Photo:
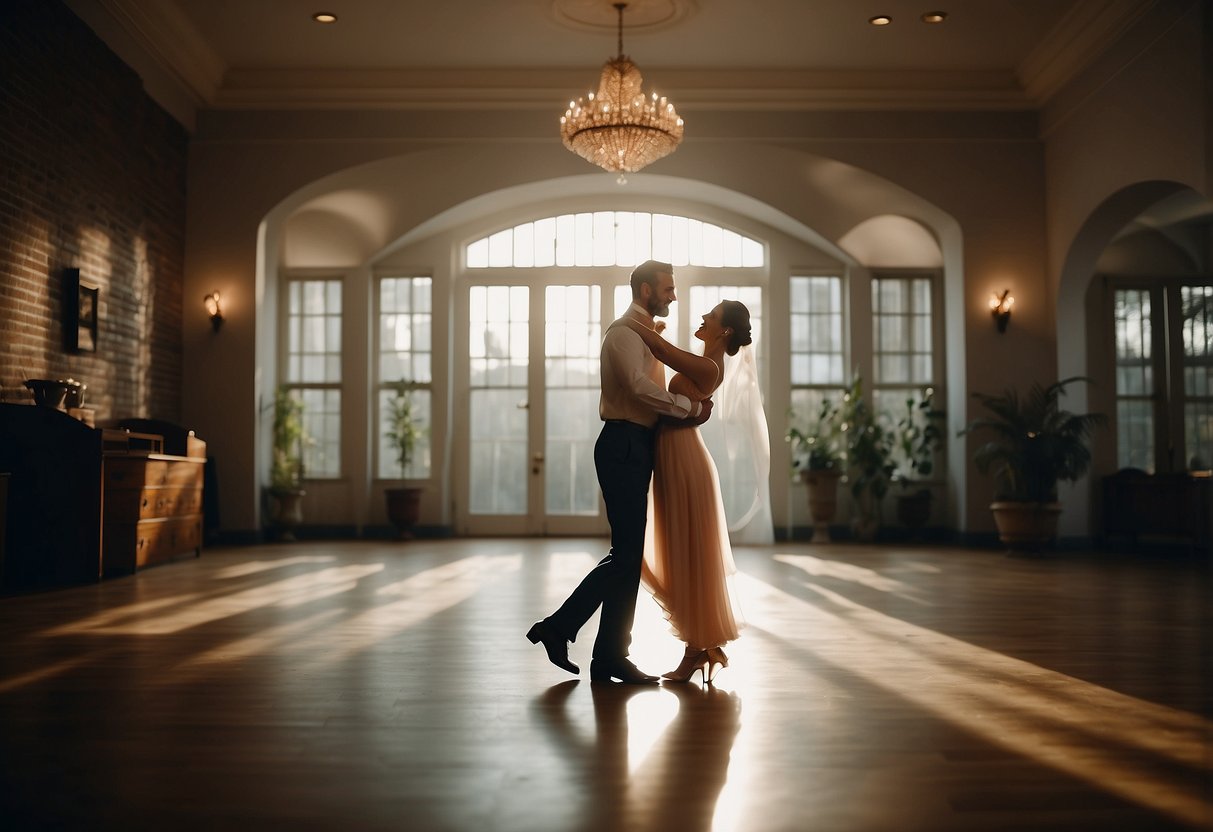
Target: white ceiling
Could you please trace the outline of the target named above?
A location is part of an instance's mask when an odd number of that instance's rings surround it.
[[[173,84],[194,110],[209,108],[500,106],[547,107],[593,86],[600,63],[616,53],[615,12],[609,0],[208,0],[66,0],[143,78],[154,96]],[[633,0],[625,16],[624,49],[642,69],[648,85],[677,98],[681,111],[710,106],[867,109],[1030,109],[1038,106],[1159,0],[647,0]],[[942,25],[924,25],[919,16],[935,9],[949,13]],[[335,12],[339,22],[323,26],[310,18],[318,10]],[[877,28],[867,22],[875,13],[892,15],[893,24]]]
[[[625,11],[625,51],[648,68],[960,70],[1014,70],[1077,1],[1073,0],[952,0],[947,22],[932,27],[917,19],[941,0],[698,0],[683,0],[681,18],[670,24],[631,34],[628,27],[633,18]],[[319,0],[310,4],[291,0],[172,0],[225,63],[231,68],[542,68],[591,66],[616,53],[614,13],[609,1],[596,3],[608,11],[605,27],[597,31],[566,25],[560,8],[592,5],[548,0]],[[320,8],[338,14],[337,24],[315,24],[310,13]],[[895,23],[881,28],[869,25],[867,19],[877,12],[892,14]],[[674,7],[673,1],[641,3],[638,12],[658,5]]]

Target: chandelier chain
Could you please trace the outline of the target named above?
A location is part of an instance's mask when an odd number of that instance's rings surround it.
[[[617,56],[622,57],[624,53],[623,50],[623,13],[627,6],[627,3],[614,3],[614,7],[617,11],[617,35],[618,41]]]

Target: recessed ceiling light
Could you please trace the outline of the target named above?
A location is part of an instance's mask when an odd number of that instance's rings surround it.
[[[887,15],[878,15],[869,19],[869,24],[876,26],[884,26],[889,25],[892,21],[892,17]]]
[[[947,16],[947,12],[941,11],[934,11],[922,14],[921,19],[924,23],[931,24],[939,24],[944,22]]]
[[[327,24],[334,23],[338,20],[335,14],[328,12],[317,12],[312,15],[313,20],[319,23]]]

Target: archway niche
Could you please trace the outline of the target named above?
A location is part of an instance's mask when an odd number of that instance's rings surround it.
[[[706,171],[704,178],[650,174],[634,177],[624,189],[602,174],[554,175],[541,149],[520,145],[514,164],[505,168],[475,147],[449,146],[388,158],[342,170],[312,182],[290,194],[266,215],[260,229],[257,270],[257,383],[264,398],[276,383],[278,274],[296,269],[368,276],[384,264],[395,265],[421,251],[428,260],[412,263],[448,277],[457,270],[462,235],[498,222],[512,221],[543,205],[590,205],[599,210],[689,211],[688,206],[701,206],[710,215],[740,219],[750,232],[764,230],[837,262],[845,272],[867,268],[847,247],[857,247],[876,266],[895,260],[899,266],[942,268],[949,308],[958,308],[963,292],[963,263],[959,224],[943,211],[888,180],[837,161],[776,147],[748,155],[711,147],[680,149],[678,170]],[[949,397],[961,402],[964,396],[964,317],[949,314],[945,317]],[[950,475],[951,495],[963,501],[965,468],[962,454],[954,452]],[[268,435],[264,427],[257,435],[257,460],[265,458]],[[787,261],[770,265],[773,275],[805,264]],[[449,243],[440,259],[433,240]],[[965,516],[951,505],[950,516]]]
[[[1057,304],[1058,378],[1087,377],[1094,383],[1070,386],[1063,406],[1074,412],[1102,412],[1112,419],[1107,430],[1101,431],[1092,443],[1093,465],[1087,479],[1063,490],[1062,535],[1077,536],[1095,532],[1103,525],[1098,489],[1103,476],[1113,473],[1117,466],[1115,422],[1115,345],[1103,276],[1120,274],[1138,277],[1211,274],[1210,226],[1213,221],[1213,201],[1180,182],[1148,181],[1131,184],[1108,197],[1087,218],[1069,248],[1060,277]]]

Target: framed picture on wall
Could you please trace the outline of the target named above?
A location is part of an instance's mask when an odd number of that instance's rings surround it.
[[[80,279],[80,269],[70,268],[64,272],[64,318],[63,322],[66,345],[70,351],[81,352],[96,352],[98,339],[99,299],[99,287]]]

